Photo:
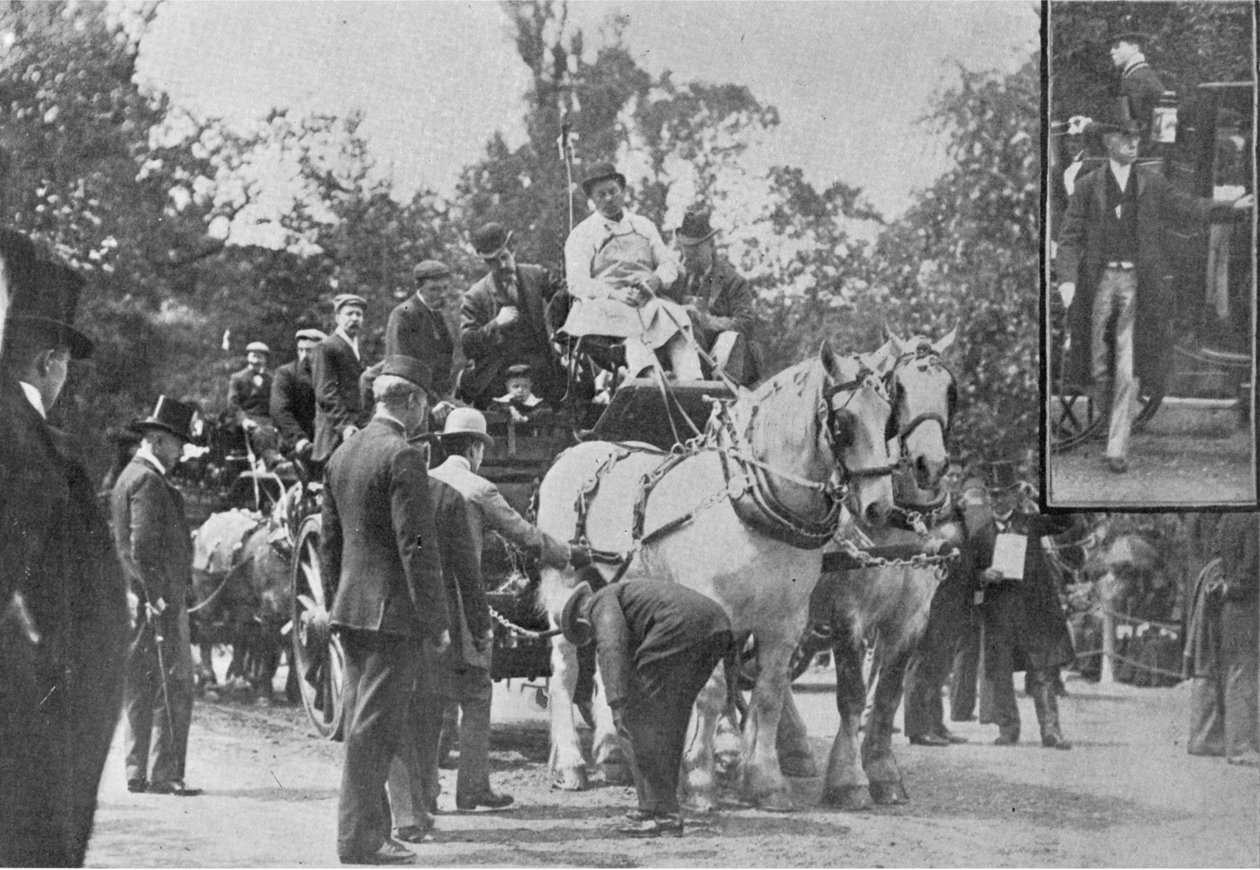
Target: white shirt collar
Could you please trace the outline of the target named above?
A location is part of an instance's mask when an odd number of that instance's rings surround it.
[[[161,461],[153,454],[149,444],[142,441],[140,445],[136,450],[135,457],[147,462],[152,466],[161,474],[165,476],[167,471]]]
[[[1146,63],[1146,58],[1142,52],[1137,52],[1128,61],[1122,71],[1122,76],[1138,65]]]
[[[1133,164],[1120,164],[1113,160],[1109,160],[1110,169],[1114,177],[1122,190],[1124,189],[1127,183]]]
[[[467,472],[471,472],[471,467],[470,463],[466,457],[462,455],[452,455],[447,457],[443,465],[454,465]]]
[[[358,357],[359,353],[357,338],[352,338],[343,328],[339,327],[335,330],[335,334],[339,335],[351,347]]]
[[[32,385],[24,381],[19,381],[20,385],[27,399],[43,419],[47,420],[47,413],[42,400],[42,395],[38,389]]]

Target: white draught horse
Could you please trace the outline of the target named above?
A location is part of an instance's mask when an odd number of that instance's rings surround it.
[[[593,552],[622,554],[621,564],[601,566],[606,578],[624,582],[649,577],[681,583],[714,599],[727,611],[737,641],[754,637],[760,665],[741,746],[740,787],[744,798],[766,808],[791,809],[791,800],[776,756],[775,736],[784,700],[790,691],[788,664],[806,622],[809,597],[821,573],[822,546],[833,532],[842,506],[877,525],[892,505],[889,458],[884,434],[891,409],[876,374],[884,360],[876,355],[837,357],[825,342],[818,356],[780,372],[711,420],[709,437],[697,448],[668,454],[641,445],[589,442],[563,452],[544,478],[539,493],[538,527],[559,538],[588,540]],[[578,672],[577,651],[559,636],[552,647],[550,772],[557,788],[579,789],[587,784],[585,760],[578,738],[574,701]],[[684,766],[690,805],[703,810],[714,806],[712,739],[694,742]],[[610,712],[599,696],[594,705],[594,761],[608,770],[621,763]],[[555,625],[575,581],[571,571],[543,570],[542,597]],[[721,667],[697,700],[714,724],[726,698]]]

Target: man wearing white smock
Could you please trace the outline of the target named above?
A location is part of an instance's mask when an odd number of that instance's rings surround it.
[[[662,288],[671,286],[679,277],[679,265],[664,243],[656,226],[648,219],[625,210],[626,179],[610,162],[593,163],[581,183],[595,210],[572,230],[565,244],[566,283],[574,302],[562,329],[571,336],[594,335],[624,338],[627,369],[632,377],[652,365],[654,352],[663,346],[676,379],[696,380],[702,377],[698,355],[684,331],[691,331],[689,318],[682,307],[658,295]]]

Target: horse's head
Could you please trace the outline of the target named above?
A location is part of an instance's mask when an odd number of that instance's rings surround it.
[[[957,386],[955,377],[943,360],[944,353],[954,343],[956,328],[936,342],[920,335],[904,340],[889,331],[889,342],[884,347],[888,361],[883,376],[892,410],[885,433],[886,440],[897,443],[894,449],[903,467],[913,475],[915,485],[922,490],[936,490],[949,464],[947,437],[956,410]]]
[[[836,356],[825,340],[820,351],[821,362],[827,374],[820,435],[833,458],[840,486],[850,501],[850,512],[877,526],[885,521],[894,503],[890,478],[892,469],[884,435],[891,411],[877,373],[884,364],[884,349],[864,356]]]

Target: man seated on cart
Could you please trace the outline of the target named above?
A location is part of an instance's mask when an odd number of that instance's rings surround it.
[[[656,363],[654,354],[662,350],[676,380],[699,380],[702,376],[699,358],[694,348],[689,317],[680,305],[658,295],[678,279],[679,267],[654,224],[648,219],[628,211],[625,206],[626,178],[610,162],[597,162],[588,169],[581,184],[595,210],[572,230],[565,244],[566,284],[573,303],[561,330],[570,337],[597,336],[624,339],[626,373],[635,377]]]

